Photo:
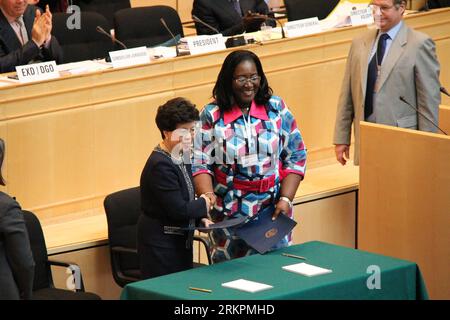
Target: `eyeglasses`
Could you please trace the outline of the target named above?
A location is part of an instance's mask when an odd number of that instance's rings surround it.
[[[236,83],[240,85],[244,85],[248,82],[250,81],[251,83],[256,84],[260,81],[261,77],[258,75],[254,75],[250,77],[239,76],[241,77],[233,78],[236,82]]]
[[[380,6],[372,4],[370,4],[369,7],[371,7],[372,11],[375,12],[379,10],[380,10],[380,12],[384,13],[390,10],[394,7],[395,7],[395,5],[389,6]]]

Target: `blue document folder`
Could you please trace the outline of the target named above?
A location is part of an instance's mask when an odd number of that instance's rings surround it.
[[[220,229],[234,227],[244,223],[247,219],[247,217],[243,216],[241,217],[233,218],[224,220],[210,225],[209,227],[199,226],[185,227],[181,229],[183,230],[195,230],[206,231],[216,229]]]
[[[236,235],[243,239],[248,245],[262,254],[268,251],[273,247],[296,226],[296,222],[285,215],[281,213],[276,220],[272,221],[272,217],[275,207],[272,205],[260,211],[257,216],[256,216],[243,225],[235,229]]]

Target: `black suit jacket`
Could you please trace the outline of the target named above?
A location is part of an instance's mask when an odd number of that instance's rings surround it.
[[[239,34],[245,31],[243,26],[242,17],[237,13],[232,4],[227,0],[194,0],[192,14],[197,16],[201,20],[215,28],[225,36]],[[264,0],[240,0],[240,5],[244,15],[249,11],[262,14],[268,14],[269,10],[267,5]],[[214,34],[215,32],[202,24],[196,22],[195,24],[198,35],[209,34]]]
[[[55,60],[57,64],[62,63],[62,50],[56,38],[52,36],[49,48],[44,48],[40,49],[31,38],[31,34],[35,16],[36,7],[29,4],[23,15],[23,19],[29,40],[23,47],[12,28],[0,9],[0,73],[15,71],[15,66],[28,64],[31,60],[48,61]]]
[[[164,226],[187,227],[190,218],[199,219],[207,216],[205,200],[202,197],[196,200],[190,201],[188,187],[182,172],[167,156],[154,150],[148,159],[141,175],[140,185],[141,195],[141,203],[144,215],[152,220],[146,219],[147,224],[138,226],[138,238],[140,242],[149,245],[164,247],[179,248],[186,248],[187,231],[182,236],[165,234],[163,228]],[[192,182],[192,175],[190,165],[185,165],[189,176]]]
[[[32,293],[34,274],[34,262],[30,246],[29,240],[21,208],[17,202],[6,194],[0,191],[0,300],[9,299],[20,299],[18,298],[30,299]]]

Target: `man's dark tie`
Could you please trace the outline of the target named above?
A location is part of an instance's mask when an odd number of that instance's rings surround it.
[[[232,4],[233,4],[234,8],[241,17],[242,15],[242,11],[240,5],[239,0],[231,0]]]
[[[386,45],[386,40],[391,37],[385,33],[380,36],[377,47],[377,51],[374,55],[369,64],[368,68],[367,83],[365,101],[365,108],[364,113],[365,121],[372,114],[373,110],[373,99],[375,86],[377,79],[378,74],[377,73],[377,63],[380,67],[384,56]]]

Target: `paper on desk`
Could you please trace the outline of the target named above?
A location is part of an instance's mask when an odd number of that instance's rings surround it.
[[[369,5],[369,1],[362,3],[354,3],[350,1],[344,1],[339,3],[331,13],[324,19],[320,21],[321,26],[323,30],[348,26],[351,26],[350,12],[354,9],[364,9]]]
[[[239,290],[247,292],[253,293],[273,288],[273,286],[261,283],[243,279],[237,279],[239,280],[229,281],[231,282],[222,283],[222,286],[225,287]]]
[[[253,39],[257,42],[272,40],[282,39],[281,27],[275,27],[270,29],[270,33],[268,34],[263,33],[265,32],[259,31],[258,31],[250,33],[245,33],[243,34],[244,38],[248,41],[248,39]]]
[[[82,61],[58,65],[57,68],[60,73],[78,74],[97,71],[112,68],[112,66],[110,63],[106,63],[105,60],[88,60]]]
[[[0,76],[0,87],[7,86],[14,84],[20,83],[19,80],[9,78],[6,76]]]
[[[310,277],[325,274],[330,273],[333,271],[331,269],[327,269],[305,263],[300,263],[296,264],[284,266],[283,265],[282,269]]]
[[[159,47],[147,48],[149,55],[152,58],[150,59],[168,58],[172,58],[176,57],[176,51],[175,47],[171,47],[157,46]]]

